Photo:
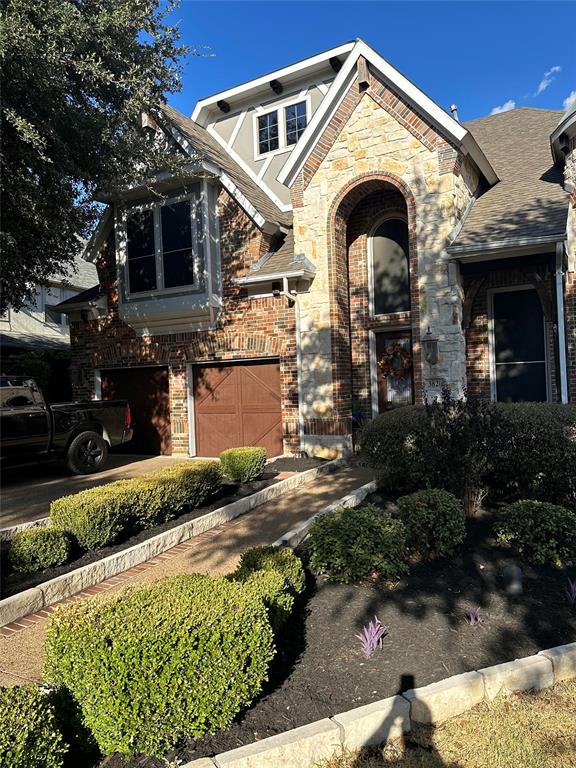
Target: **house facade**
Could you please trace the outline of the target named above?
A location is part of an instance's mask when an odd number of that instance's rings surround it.
[[[575,262],[576,115],[544,110],[521,109],[461,124],[364,43],[358,40],[199,101],[189,119],[165,105],[142,121],[168,148],[191,158],[186,178],[157,177],[158,196],[151,200],[148,189],[132,189],[110,203],[85,253],[98,267],[99,285],[59,306],[70,316],[76,394],[86,397],[129,397],[139,432],[135,451],[212,456],[233,445],[265,444],[271,456],[295,450],[329,458],[353,449],[355,427],[383,410],[437,396],[446,386],[459,395],[467,392],[497,400],[566,402],[576,400],[576,269]]]

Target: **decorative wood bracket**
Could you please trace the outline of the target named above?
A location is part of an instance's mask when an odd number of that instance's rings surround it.
[[[468,330],[472,321],[472,311],[474,302],[480,290],[486,282],[486,276],[472,280],[468,288],[465,293],[465,297],[463,302],[462,321],[462,327],[464,331]]]

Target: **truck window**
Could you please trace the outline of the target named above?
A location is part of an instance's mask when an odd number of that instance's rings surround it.
[[[31,407],[43,405],[42,397],[39,391],[32,385],[27,383],[19,386],[0,387],[0,407],[6,408]]]

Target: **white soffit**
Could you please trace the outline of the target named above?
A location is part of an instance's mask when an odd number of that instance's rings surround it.
[[[205,127],[209,112],[216,107],[218,101],[230,101],[239,97],[243,100],[252,93],[269,86],[270,81],[284,79],[295,80],[299,79],[308,71],[321,70],[333,57],[347,56],[357,43],[357,41],[351,41],[272,72],[267,73],[263,76],[205,98],[198,101],[190,118]]]

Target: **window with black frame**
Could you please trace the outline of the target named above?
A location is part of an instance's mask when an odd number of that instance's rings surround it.
[[[278,115],[277,110],[258,117],[258,140],[259,154],[265,154],[271,151],[277,150],[279,146]]]
[[[307,109],[306,102],[302,101],[292,105],[285,107],[286,145],[295,145],[303,133],[307,125]]]

